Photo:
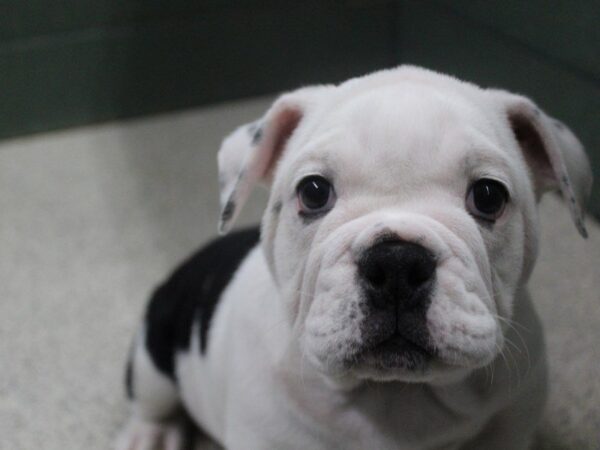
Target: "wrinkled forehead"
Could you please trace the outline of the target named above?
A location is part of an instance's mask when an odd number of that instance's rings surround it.
[[[350,96],[335,99],[315,114],[304,135],[296,144],[302,151],[291,152],[288,162],[293,170],[303,167],[305,172],[318,171],[324,166],[335,165],[338,171],[359,176],[365,173],[372,175],[382,171],[401,174],[406,171],[417,171],[424,174],[455,169],[468,171],[474,165],[496,166],[499,170],[508,169],[509,161],[497,138],[498,134],[486,110],[486,105],[459,93],[449,93],[417,85],[382,87]]]

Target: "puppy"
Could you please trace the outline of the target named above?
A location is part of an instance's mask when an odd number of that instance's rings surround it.
[[[236,232],[214,241],[185,262],[153,295],[133,347],[127,370],[127,385],[133,413],[118,442],[119,449],[178,448],[183,440],[171,416],[180,406],[215,440],[228,449],[527,449],[545,403],[546,367],[542,329],[525,287],[536,258],[539,232],[536,205],[543,192],[559,190],[581,235],[585,237],[582,209],[591,187],[591,170],[581,145],[565,125],[545,115],[530,99],[499,90],[485,89],[428,70],[404,66],[332,85],[303,88],[279,97],[260,121],[238,128],[224,142],[218,156],[222,209],[219,231],[226,235],[255,184],[263,181],[271,190],[261,228]]]

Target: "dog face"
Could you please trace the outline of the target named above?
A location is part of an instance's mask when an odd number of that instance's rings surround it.
[[[565,126],[547,117],[528,99],[501,91],[486,90],[422,69],[403,67],[348,81],[340,85],[306,88],[280,97],[260,121],[237,130],[225,140],[219,154],[223,210],[220,230],[226,231],[257,180],[271,185],[270,200],[263,219],[262,237],[266,258],[286,305],[301,352],[328,378],[419,381],[436,381],[464,375],[491,362],[504,347],[504,334],[512,315],[513,299],[530,274],[537,250],[537,200],[545,190],[560,188],[580,232],[584,235],[581,208],[592,183],[589,165],[580,144]]]

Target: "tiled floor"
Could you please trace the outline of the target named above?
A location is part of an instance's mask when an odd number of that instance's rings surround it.
[[[74,130],[5,142],[0,147],[0,449],[107,449],[127,413],[122,388],[123,365],[129,342],[149,290],[176,262],[216,232],[217,212],[216,151],[221,138],[237,125],[259,116],[269,103],[265,98],[166,116]],[[546,326],[550,358],[552,390],[539,448],[596,448],[600,438],[600,236],[600,225],[589,223],[590,240],[580,239],[560,203],[551,197],[542,206],[542,249],[538,266],[531,283],[538,308]],[[241,222],[258,221],[265,194],[255,195]]]

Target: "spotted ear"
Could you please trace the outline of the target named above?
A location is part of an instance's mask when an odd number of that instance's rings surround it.
[[[229,231],[255,185],[259,182],[270,183],[274,169],[288,142],[308,112],[328,88],[327,86],[306,87],[280,96],[261,119],[238,128],[224,139],[218,154],[221,212],[218,231],[223,235]]]
[[[586,239],[587,233],[584,223],[584,208],[589,197],[592,184],[592,173],[589,161],[580,142],[567,126],[543,113],[529,98],[502,91],[492,91],[502,103],[508,122],[521,149],[532,174],[537,197],[541,196],[545,192],[552,190],[558,190],[569,207],[572,218],[580,234]]]

